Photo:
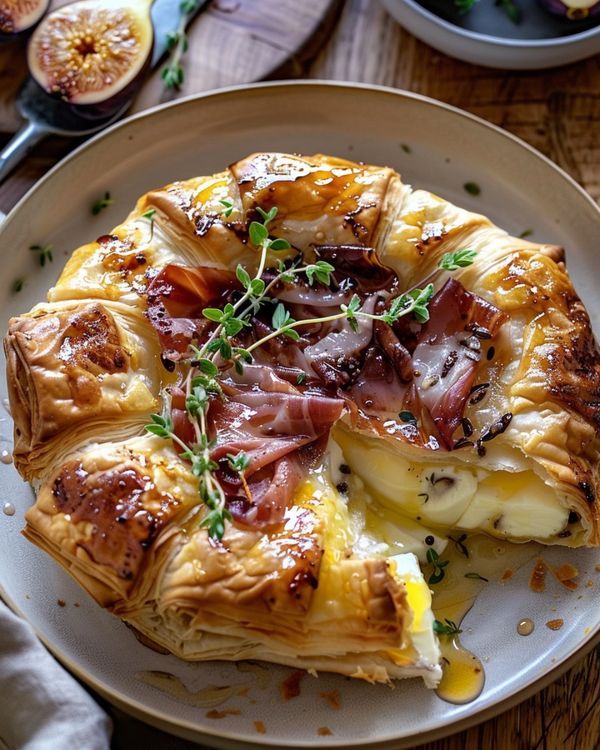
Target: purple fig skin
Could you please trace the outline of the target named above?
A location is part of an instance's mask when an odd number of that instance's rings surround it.
[[[25,26],[21,26],[22,21],[19,17],[17,13],[11,15],[7,13],[0,11],[0,44],[4,44],[9,43],[26,38],[36,27],[42,19],[47,11],[50,4],[49,0],[36,0],[35,5],[38,13],[34,21]],[[29,15],[33,12],[35,8],[31,8]]]
[[[150,50],[145,63],[136,76],[121,90],[109,98],[96,103],[82,104],[76,104],[64,99],[59,93],[55,94],[49,92],[44,88],[34,79],[34,83],[39,89],[42,94],[51,98],[61,100],[64,106],[72,111],[75,115],[93,120],[103,118],[112,114],[125,105],[137,92],[150,66],[151,54],[153,45],[150,45]]]
[[[572,6],[569,0],[538,0],[543,8],[554,15],[561,16],[569,20],[577,21],[596,16],[600,16],[600,0],[594,4],[587,8],[577,8]]]
[[[80,23],[75,16],[74,22],[64,13],[89,13],[99,7],[101,13],[110,12],[110,0],[104,6],[101,0],[88,4],[77,1],[63,6],[48,16],[45,22],[31,39],[28,48],[28,61],[31,75],[34,83],[45,96],[61,101],[67,109],[77,116],[92,120],[110,115],[127,104],[133,97],[139,88],[150,66],[154,44],[154,34],[149,15],[141,34],[141,44],[135,56],[129,63],[129,70],[124,68],[126,80],[131,75],[129,80],[123,81],[122,88],[116,88],[113,81],[108,80],[105,88],[97,87],[90,92],[85,86],[85,72],[82,72],[84,83],[82,90],[87,95],[87,101],[79,102],[76,96],[71,97],[69,85],[73,80],[67,63],[62,62],[63,67],[58,67],[58,77],[52,78],[52,74],[48,74],[46,66],[50,57],[50,66],[54,63],[52,42],[48,43],[59,24]],[[94,41],[92,29],[91,50],[84,53],[77,47],[73,48],[80,56],[93,55],[97,53],[95,42],[100,44],[113,43],[100,36]],[[40,63],[39,50],[44,50],[45,60]],[[117,4],[124,10],[132,6]],[[45,42],[41,42],[45,34],[49,34]],[[148,14],[151,2],[146,2]],[[138,24],[140,15],[139,11],[133,11],[138,17]],[[88,43],[87,36],[83,43]],[[80,68],[75,68],[78,75]]]

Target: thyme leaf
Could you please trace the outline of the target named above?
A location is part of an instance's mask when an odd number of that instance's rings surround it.
[[[462,631],[457,625],[454,621],[445,618],[443,623],[439,620],[435,619],[433,623],[433,631],[439,635],[449,636],[462,633]]]
[[[108,191],[104,193],[104,197],[97,200],[92,204],[91,208],[91,212],[94,216],[99,214],[103,210],[114,203],[114,201],[111,197]]]
[[[427,556],[427,562],[431,564],[433,568],[433,571],[429,577],[428,582],[430,584],[436,584],[445,578],[445,572],[444,568],[448,565],[449,561],[440,560],[438,553],[431,547],[427,549],[426,558]]]
[[[470,572],[465,574],[464,573],[464,577],[468,579],[479,580],[486,582],[489,582],[489,579],[486,578],[479,574],[475,572]]]
[[[53,262],[53,256],[52,252],[53,248],[53,245],[49,244],[45,246],[37,245],[38,244],[29,246],[29,250],[38,253],[38,258],[40,266],[43,267],[46,265],[46,262]]]
[[[170,91],[180,90],[185,78],[184,68],[181,61],[189,46],[185,30],[190,16],[198,10],[202,4],[202,0],[182,0],[179,7],[181,12],[181,16],[177,29],[168,33],[166,39],[167,43],[167,47],[171,54],[170,58],[166,66],[161,70],[161,78],[166,89]]]

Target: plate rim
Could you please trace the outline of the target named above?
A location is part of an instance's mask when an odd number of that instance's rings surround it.
[[[176,719],[156,709],[151,711],[138,701],[108,686],[82,669],[49,640],[44,637],[9,596],[0,582],[0,599],[18,616],[30,625],[36,636],[60,664],[109,702],[133,716],[154,727],[186,739],[208,741],[223,740],[229,744],[220,746],[242,748],[267,746],[270,750],[293,748],[315,748],[314,742],[290,742],[283,745],[271,741],[265,736],[255,740],[234,732],[223,731],[207,733],[185,719]],[[342,750],[353,747],[371,750],[386,749],[403,750],[420,746],[426,743],[446,738],[489,720],[521,703],[554,682],[591,652],[595,648],[600,646],[600,625],[589,634],[581,645],[573,649],[562,661],[558,662],[546,673],[532,681],[510,696],[468,716],[420,733],[417,745],[413,744],[416,735],[390,736],[372,742],[360,740],[349,745],[346,740],[335,740],[328,742],[327,747]]]
[[[417,93],[380,85],[312,79],[301,79],[237,85],[190,95],[158,105],[123,119],[81,144],[55,165],[21,197],[0,225],[0,241],[9,224],[16,220],[29,199],[63,168],[81,157],[83,153],[120,129],[145,118],[158,115],[163,111],[211,98],[234,98],[239,95],[275,89],[283,93],[287,89],[295,90],[299,87],[316,90],[353,89],[369,94],[389,96],[416,101],[466,119],[476,126],[485,128],[523,148],[562,178],[600,219],[600,206],[566,171],[532,146],[510,132],[471,113],[446,103]],[[83,669],[40,633],[8,595],[0,581],[0,597],[21,617],[30,624],[37,636],[53,655],[69,670],[111,703],[152,725],[183,737],[212,742],[219,741],[222,747],[252,747],[262,745],[270,748],[287,747],[305,748],[314,746],[314,742],[292,740],[283,745],[262,736],[255,740],[239,733],[216,729],[208,734],[186,719],[174,717],[154,709],[150,710],[137,700],[119,692]],[[446,737],[490,719],[529,697],[557,679],[596,646],[600,644],[600,622],[580,642],[567,651],[566,655],[538,678],[533,678],[512,695],[485,708],[441,726],[426,729],[418,734],[388,735],[372,742],[361,740],[348,745],[347,740],[331,740],[327,746],[333,748],[355,747],[378,748],[394,747],[398,748],[413,747],[416,735],[419,744]]]
[[[263,89],[296,89],[297,87],[335,89],[357,89],[362,91],[415,100],[436,108],[440,108],[463,118],[484,129],[493,131],[499,136],[507,139],[524,149],[560,175],[600,217],[600,206],[578,182],[561,167],[533,146],[511,132],[468,111],[445,102],[416,92],[384,85],[356,82],[336,81],[324,79],[291,79],[234,85],[184,96],[172,101],[163,103],[125,117],[96,134],[75,148],[52,167],[26,191],[0,222],[0,241],[6,228],[29,198],[60,170],[80,157],[82,153],[100,141],[132,123],[167,110],[205,99],[234,96],[239,93],[259,91]],[[402,0],[411,4],[415,0]]]
[[[428,22],[442,28],[447,32],[468,41],[474,41],[501,48],[528,50],[533,49],[537,50],[552,49],[559,47],[563,49],[574,46],[600,35],[600,24],[579,32],[562,37],[555,37],[540,39],[524,39],[496,36],[463,28],[444,19],[423,6],[416,0],[399,0]],[[386,4],[390,2],[398,2],[398,0],[386,0]]]

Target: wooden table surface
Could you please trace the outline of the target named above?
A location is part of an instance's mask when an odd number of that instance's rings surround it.
[[[375,83],[416,91],[470,111],[516,134],[547,155],[574,177],[596,200],[600,200],[600,56],[571,66],[534,73],[509,73],[472,66],[447,57],[418,41],[398,26],[375,0],[346,0],[337,23],[316,58],[300,67],[296,59],[291,70],[306,77]],[[519,705],[472,729],[424,746],[428,750],[595,750],[600,747],[600,649],[595,649],[557,681]],[[8,211],[30,185],[72,147],[71,142],[56,140],[44,143],[0,188],[0,210]],[[114,746],[125,749],[140,744],[141,738],[150,748],[160,746],[154,730],[125,725]],[[163,738],[160,747],[192,748],[191,744]]]

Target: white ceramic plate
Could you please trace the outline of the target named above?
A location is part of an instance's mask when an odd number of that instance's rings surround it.
[[[209,174],[255,150],[320,151],[398,168],[406,180],[484,213],[517,234],[532,227],[536,239],[565,244],[575,284],[600,328],[600,301],[597,296],[596,255],[600,210],[573,181],[539,154],[510,135],[460,111],[413,94],[365,87],[304,82],[233,89],[184,100],[130,119],[86,144],[41,180],[10,214],[0,231],[4,269],[0,283],[0,305],[3,329],[10,315],[25,310],[43,297],[73,248],[108,231],[126,215],[137,197],[154,186],[196,174]],[[581,587],[575,596],[550,587],[546,594],[534,596],[526,586],[528,570],[523,569],[509,585],[489,584],[465,620],[465,644],[485,660],[486,686],[478,701],[461,707],[444,703],[414,679],[391,688],[372,686],[330,675],[303,679],[301,696],[284,704],[279,686],[290,670],[273,667],[254,673],[241,672],[232,664],[190,665],[145,649],[119,620],[99,609],[48,557],[22,538],[23,514],[34,496],[12,467],[0,464],[1,499],[16,504],[15,516],[0,515],[0,580],[5,598],[32,622],[45,643],[79,676],[105,696],[137,716],[180,735],[207,741],[222,748],[249,745],[299,747],[401,746],[455,731],[521,698],[552,677],[600,633],[600,615],[596,593],[600,577],[594,570],[599,551],[548,550],[548,562],[571,561],[579,566],[583,582],[594,578],[594,588]],[[212,720],[188,697],[187,703],[141,681],[137,675],[147,669],[177,674],[191,692],[213,686],[251,686],[247,695],[233,695],[226,705],[241,712]],[[41,270],[27,247],[35,243],[54,243],[54,263]],[[97,217],[90,216],[90,204],[108,189],[116,203]],[[524,639],[514,632],[517,621],[527,615],[538,624],[533,636]],[[1,447],[11,448],[11,421],[6,412],[0,422]],[[338,689],[342,708],[333,711],[319,693]],[[20,275],[26,278],[25,288],[17,295],[9,293],[12,280]],[[469,196],[461,186],[471,180],[482,186],[479,197]],[[554,633],[542,623],[561,616],[566,625]],[[253,721],[263,721],[268,733],[257,734]],[[320,727],[329,727],[331,736],[317,735]]]
[[[454,13],[450,0],[444,0],[443,4],[434,0],[380,0],[388,12],[409,31],[418,38],[441,52],[470,63],[505,69],[542,69],[577,62],[600,52],[600,24],[591,21],[574,23],[552,16],[538,6],[537,0],[517,0],[517,4],[524,10],[522,23],[516,25],[490,0],[482,0],[467,14]]]

